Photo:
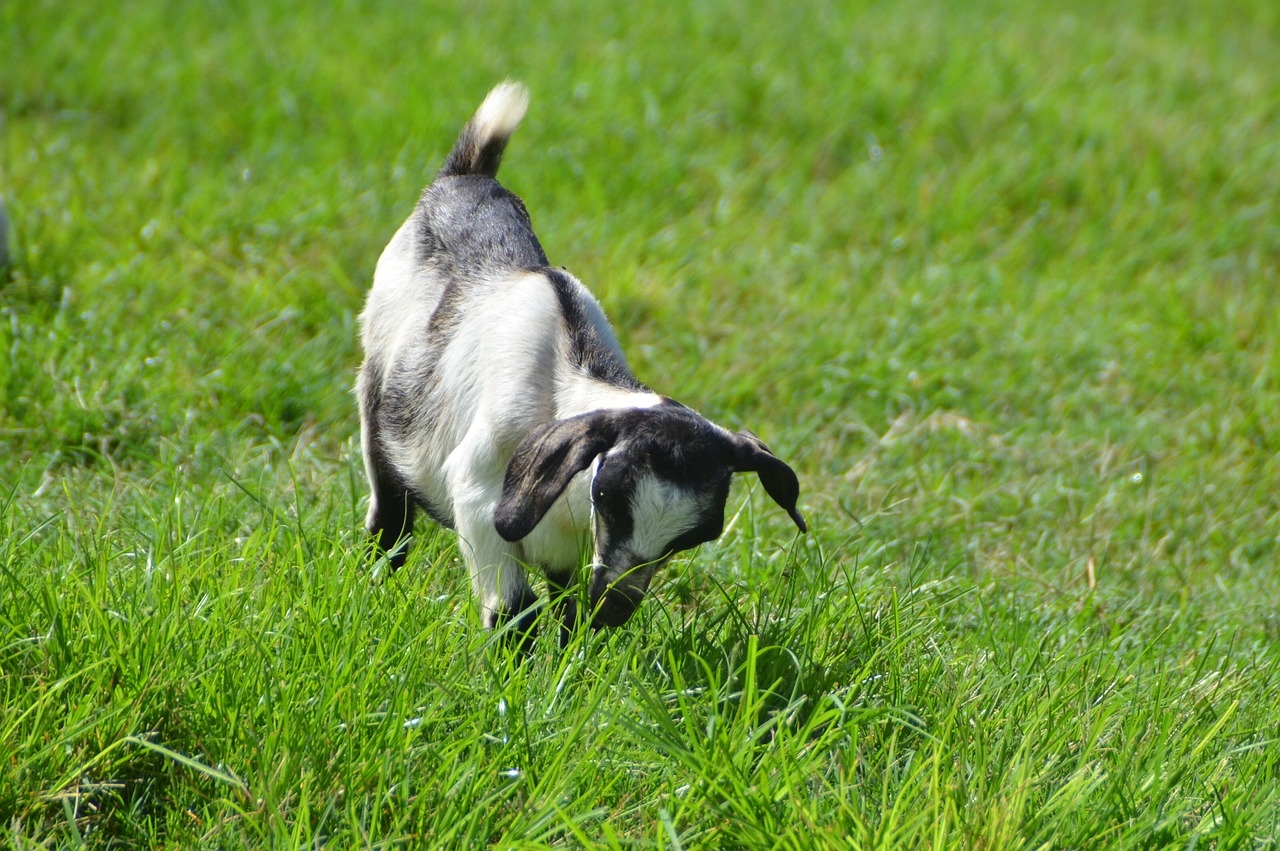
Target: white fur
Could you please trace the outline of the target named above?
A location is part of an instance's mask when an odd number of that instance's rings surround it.
[[[529,102],[529,92],[523,84],[513,81],[505,81],[492,89],[477,111],[473,120],[480,139],[510,136],[521,121],[526,113]]]
[[[639,479],[631,499],[632,517],[634,525],[632,534],[624,546],[638,564],[656,561],[669,554],[664,549],[670,542],[696,525],[707,505],[707,497],[684,490],[651,474]]]

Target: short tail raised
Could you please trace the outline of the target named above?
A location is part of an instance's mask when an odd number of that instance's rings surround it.
[[[477,175],[496,176],[506,144],[525,114],[529,100],[528,90],[520,82],[506,81],[493,88],[474,115],[464,127],[457,141],[445,160],[439,176]]]

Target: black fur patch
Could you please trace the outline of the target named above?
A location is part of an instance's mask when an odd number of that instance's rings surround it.
[[[578,286],[570,276],[560,269],[548,268],[543,271],[555,291],[570,339],[570,351],[574,364],[585,371],[592,378],[617,387],[638,392],[648,392],[648,388],[637,380],[617,354],[605,341],[587,318],[586,308],[578,291]]]
[[[469,175],[484,175],[492,178],[497,174],[505,148],[511,135],[492,135],[482,141],[473,119],[465,125],[441,169],[440,176]]]

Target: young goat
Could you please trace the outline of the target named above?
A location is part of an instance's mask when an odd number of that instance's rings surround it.
[[[562,645],[578,618],[567,588],[578,570],[587,531],[594,547],[589,596],[594,627],[624,624],[643,598],[657,567],[673,554],[719,537],[732,473],[755,472],[770,495],[804,532],[796,475],[751,434],[729,432],[675,401],[652,392],[632,375],[599,304],[577,278],[548,264],[522,201],[494,180],[505,146],[528,107],[525,87],[509,81],[494,88],[465,127],[439,173],[380,257],[361,322],[365,358],[357,381],[364,459],[371,490],[366,526],[395,568],[402,565],[416,507],[458,534],[486,629],[517,617],[516,631],[528,637],[535,601],[523,565],[541,567],[562,623]]]

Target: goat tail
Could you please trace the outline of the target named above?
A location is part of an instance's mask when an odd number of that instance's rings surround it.
[[[498,85],[491,90],[477,111],[464,127],[445,161],[439,176],[480,175],[496,177],[507,142],[524,116],[529,102],[528,90],[522,83],[508,80]]]

